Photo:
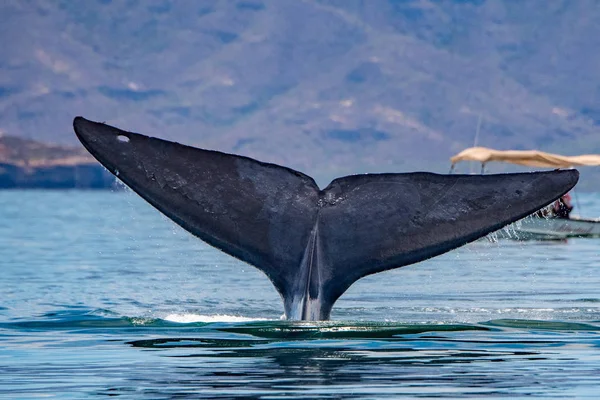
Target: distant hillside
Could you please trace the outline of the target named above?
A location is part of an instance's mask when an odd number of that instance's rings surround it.
[[[78,114],[126,129],[287,165],[317,177],[321,183],[336,175],[372,171],[402,171],[420,169],[447,172],[451,155],[472,144],[479,116],[482,120],[478,144],[503,149],[537,149],[567,154],[600,153],[600,85],[600,3],[593,0],[470,1],[396,0],[295,0],[167,1],[163,0],[31,1],[0,1],[0,33],[4,49],[0,55],[0,129],[10,135],[75,145],[70,121]],[[585,170],[582,186],[598,190],[599,171]]]
[[[114,183],[114,177],[92,158],[83,148],[52,145],[48,145],[38,142],[4,135],[0,135],[0,189],[15,188],[52,188],[56,189],[79,188],[111,188]]]
[[[18,166],[27,167],[58,165],[92,164],[96,162],[94,158],[82,147],[47,144],[32,140],[13,136],[4,135],[0,135],[0,162],[7,164],[13,164]]]

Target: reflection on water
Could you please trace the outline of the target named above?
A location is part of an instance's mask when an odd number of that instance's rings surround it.
[[[340,299],[333,311],[333,321],[321,323],[295,323],[281,320],[281,300],[263,274],[210,248],[178,229],[135,197],[124,193],[63,192],[2,192],[0,198],[0,255],[2,274],[0,281],[0,397],[15,399],[45,397],[65,398],[114,397],[127,398],[411,398],[478,398],[483,397],[596,398],[600,380],[600,265],[600,241],[572,240],[559,243],[478,242],[433,260],[360,280]],[[600,215],[600,196],[581,196],[590,216]]]

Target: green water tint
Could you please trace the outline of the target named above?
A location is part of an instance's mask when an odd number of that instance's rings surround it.
[[[504,319],[492,320],[476,324],[420,323],[335,321],[311,322],[284,321],[218,322],[174,322],[156,318],[132,317],[103,317],[90,312],[80,314],[76,313],[60,314],[47,313],[39,320],[29,320],[0,323],[0,328],[16,330],[40,330],[119,329],[133,329],[151,332],[164,330],[187,332],[192,331],[214,331],[248,335],[258,338],[273,340],[310,340],[333,339],[392,339],[396,337],[426,333],[436,333],[471,331],[488,331],[501,328],[521,329],[525,331],[538,330],[557,331],[580,331],[595,332],[600,331],[600,326],[590,323],[585,323],[516,319]],[[52,319],[53,315],[59,318]]]
[[[260,338],[290,340],[350,339],[391,339],[398,336],[418,334],[428,332],[486,331],[490,328],[473,325],[439,324],[415,324],[364,322],[335,322],[323,322],[313,323],[291,322],[269,323],[262,322],[219,328],[221,331],[239,334],[245,334]]]
[[[586,323],[567,322],[555,321],[517,320],[519,319],[503,319],[499,320],[493,320],[482,324],[485,326],[508,328],[513,328],[525,330],[537,330],[560,331],[578,331],[595,332],[600,331],[600,326]]]
[[[230,322],[191,322],[187,323],[175,322],[154,318],[121,317],[117,318],[105,317],[86,314],[71,316],[54,320],[50,319],[30,320],[0,323],[0,328],[9,329],[53,330],[90,329],[96,328],[103,329],[135,328],[148,331],[165,329],[187,331],[196,329],[210,330],[240,334],[245,334],[268,339],[297,339],[304,340],[313,338],[317,339],[330,338],[389,338],[399,335],[406,335],[427,332],[442,332],[476,330],[489,330],[489,328],[475,325],[447,324],[416,324],[365,322],[313,322],[309,323],[290,321]]]

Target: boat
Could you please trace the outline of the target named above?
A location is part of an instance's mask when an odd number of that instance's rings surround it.
[[[498,239],[527,240],[564,240],[570,238],[600,238],[600,219],[588,219],[577,217],[564,218],[548,217],[530,216],[493,233],[489,238],[493,240]]]
[[[600,219],[583,218],[574,216],[560,217],[555,214],[551,205],[525,218],[491,234],[488,239],[539,240],[564,240],[570,238],[600,238]],[[501,162],[536,168],[551,168],[556,169],[583,166],[600,166],[600,155],[592,155],[566,156],[533,150],[510,150],[504,151],[481,147],[470,147],[451,157],[451,173],[455,170],[455,166],[458,162],[467,161],[475,161],[481,163],[481,174],[485,173],[486,164],[493,162]]]

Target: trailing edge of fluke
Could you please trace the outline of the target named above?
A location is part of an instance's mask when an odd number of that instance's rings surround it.
[[[579,175],[577,170],[491,175],[442,175],[424,172],[368,174],[337,178],[321,191],[312,178],[295,170],[241,156],[197,148],[121,130],[111,126],[77,117],[74,121],[74,131],[89,152],[112,173],[156,208],[192,234],[211,245],[263,271],[270,279],[283,299],[286,318],[297,320],[324,320],[329,318],[333,304],[353,283],[364,276],[412,264],[441,254],[470,242],[526,216],[557,199],[576,184]]]

